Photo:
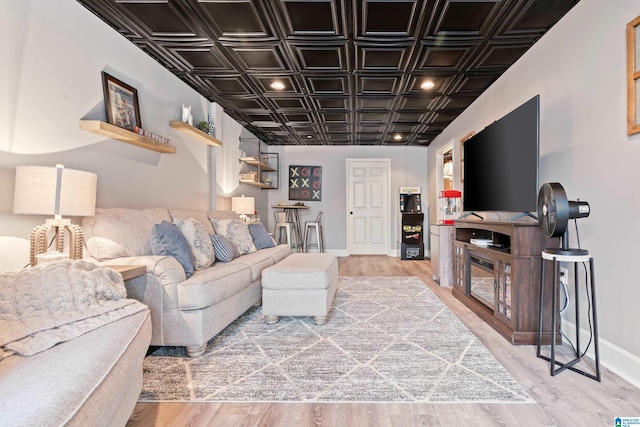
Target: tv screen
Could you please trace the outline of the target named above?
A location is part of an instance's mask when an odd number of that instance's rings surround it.
[[[463,207],[466,212],[500,211],[517,212],[537,212],[539,144],[539,94],[467,140],[464,144],[464,155],[463,172],[464,176]]]

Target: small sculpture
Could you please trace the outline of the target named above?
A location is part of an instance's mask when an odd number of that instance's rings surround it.
[[[191,112],[191,106],[186,107],[182,104],[182,120],[183,122],[187,122],[189,125],[193,125],[193,118]]]

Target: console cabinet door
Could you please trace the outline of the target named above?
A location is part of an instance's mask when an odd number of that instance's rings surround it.
[[[496,289],[494,313],[495,317],[508,326],[513,328],[513,322],[514,316],[512,308],[514,266],[510,258],[500,257],[495,258],[494,265]]]
[[[453,246],[454,254],[454,285],[458,290],[466,295],[467,293],[466,289],[465,268],[465,258],[466,256],[465,251],[465,247],[462,243],[454,242],[454,248]]]

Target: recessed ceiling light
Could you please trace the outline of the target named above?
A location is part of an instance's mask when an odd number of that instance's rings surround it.
[[[402,136],[400,134],[396,134],[393,138],[394,140],[398,141],[402,140]]]
[[[273,81],[271,84],[271,88],[275,89],[276,90],[281,90],[285,88],[285,86],[283,82],[278,80],[277,81]]]
[[[312,135],[307,135],[306,138],[308,139],[312,139]]]
[[[421,88],[426,90],[431,89],[435,86],[435,83],[431,80],[426,80],[422,82],[421,87]]]

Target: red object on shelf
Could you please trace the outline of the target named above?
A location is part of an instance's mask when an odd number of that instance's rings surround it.
[[[440,197],[443,198],[460,198],[461,196],[461,192],[457,190],[443,190],[445,191],[441,191]]]
[[[453,224],[460,211],[461,193],[460,191],[451,189],[451,190],[442,190],[439,197],[440,201],[439,204],[440,206],[438,215],[440,224]]]

